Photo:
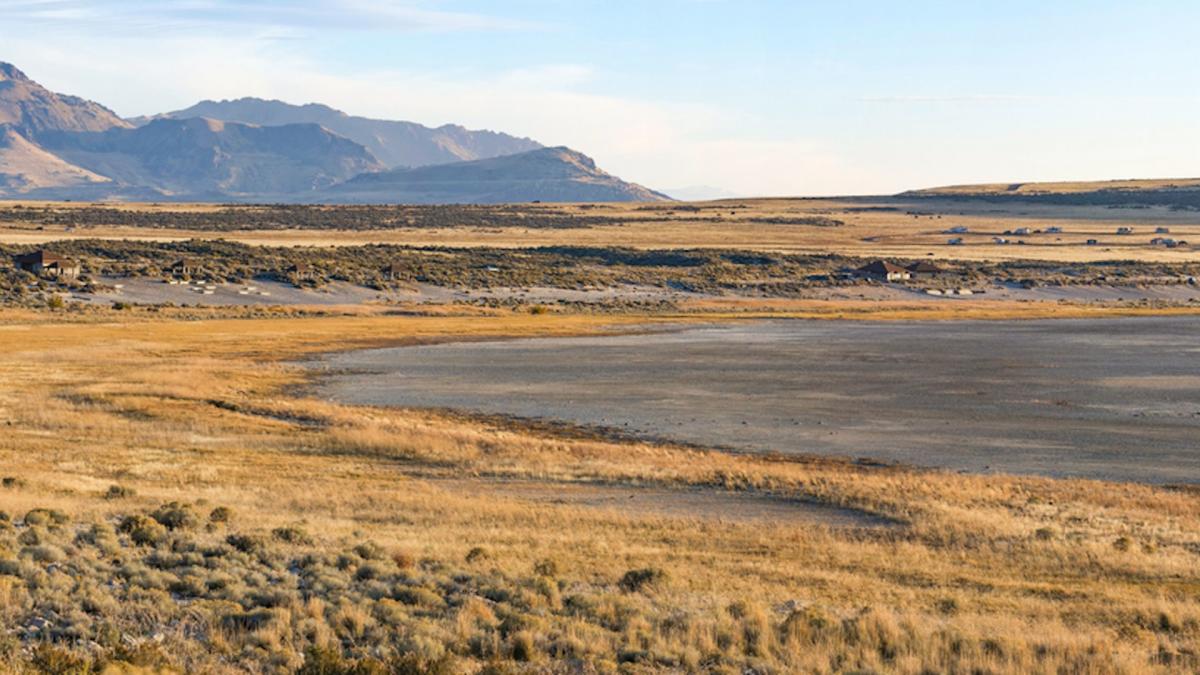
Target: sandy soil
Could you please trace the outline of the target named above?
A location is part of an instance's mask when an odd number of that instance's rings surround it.
[[[500,300],[517,299],[532,303],[575,302],[598,302],[618,300],[643,301],[675,301],[706,298],[711,296],[646,286],[628,285],[610,288],[564,289],[545,287],[476,289],[454,289],[425,284],[416,284],[407,289],[384,292],[343,282],[333,282],[316,289],[300,289],[289,283],[265,280],[239,284],[199,282],[170,284],[160,279],[107,277],[100,280],[106,288],[102,292],[73,294],[71,299],[82,302],[106,304],[119,301],[141,304],[162,304],[218,306],[275,305],[357,305],[367,303],[404,303],[419,304],[494,299]]]
[[[560,505],[606,510],[632,516],[680,518],[728,523],[808,523],[839,527],[877,527],[894,525],[892,521],[859,511],[834,507],[767,494],[696,488],[667,489],[647,486],[628,486],[586,483],[556,483],[508,480],[439,480],[434,483],[442,489],[479,496],[487,495],[537,504]]]
[[[407,289],[384,292],[343,282],[334,282],[317,289],[300,289],[288,283],[264,280],[240,284],[198,282],[170,284],[159,279],[108,277],[100,279],[106,290],[92,294],[78,293],[71,296],[72,300],[93,304],[108,304],[120,301],[138,304],[166,304],[201,306],[304,305],[327,306],[360,305],[370,303],[412,304],[461,302],[487,300],[520,300],[530,303],[580,302],[597,303],[618,301],[687,303],[731,296],[687,292],[650,286],[628,285],[604,288],[566,289],[547,287],[471,289],[445,288],[427,284],[416,284]],[[938,295],[930,295],[918,286],[894,284],[873,284],[850,287],[815,288],[804,292],[798,297],[809,300],[896,301],[960,302],[965,301],[1048,301],[1112,303],[1147,300],[1177,303],[1200,303],[1200,285],[1181,284],[1132,286],[1103,285],[1024,288],[1017,285],[1002,286],[993,284],[940,291]]]
[[[858,457],[975,472],[1009,472],[1138,481],[1194,483],[1200,481],[1200,381],[1195,380],[1199,318],[901,323],[778,321],[696,329],[667,334],[444,345],[354,352],[333,356],[318,365],[333,374],[320,390],[325,396],[351,403],[466,409],[613,428],[633,434],[745,450]]]

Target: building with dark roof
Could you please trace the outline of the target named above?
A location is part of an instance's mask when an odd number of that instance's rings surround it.
[[[864,277],[888,281],[909,280],[912,276],[911,272],[905,268],[886,261],[876,260],[855,270],[859,275]]]
[[[14,264],[16,268],[42,277],[67,279],[78,277],[81,269],[78,262],[43,250],[40,250],[14,257]]]
[[[927,261],[921,261],[908,265],[906,268],[914,277],[919,278],[926,277],[924,278],[934,277],[943,274],[945,270]]]

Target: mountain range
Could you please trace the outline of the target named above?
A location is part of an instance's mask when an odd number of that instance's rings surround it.
[[[603,172],[589,157],[568,148],[546,148],[533,140],[491,131],[473,131],[453,124],[432,128],[411,122],[382,120],[352,116],[321,104],[298,105],[252,98],[202,102],[185,110],[126,120],[96,102],[47,90],[10,64],[0,63],[0,198],[104,200],[437,203],[488,203],[538,201],[656,201],[670,197]]]
[[[365,147],[388,168],[414,167],[474,160],[521,153],[543,147],[533,140],[490,131],[471,131],[457,125],[447,125],[431,128],[412,122],[380,120],[350,115],[321,104],[294,105],[275,100],[244,98],[224,101],[204,101],[186,109],[158,116],[173,119],[203,118],[265,126],[275,126],[291,124],[316,124]],[[143,124],[155,118],[138,118],[131,121],[135,124]]]

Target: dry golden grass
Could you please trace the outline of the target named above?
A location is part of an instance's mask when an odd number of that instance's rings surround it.
[[[916,190],[915,194],[966,194],[970,195],[983,194],[1073,194],[1109,190],[1138,190],[1195,189],[1200,188],[1200,178],[1177,178],[1173,179],[1139,179],[1100,181],[1027,182],[958,185]]]
[[[602,672],[666,670],[737,672],[1130,672],[1195,670],[1200,627],[1200,499],[1195,492],[1145,486],[861,467],[836,461],[740,456],[683,448],[558,435],[422,412],[349,407],[307,398],[295,389],[307,376],[292,360],[323,351],[361,346],[514,335],[573,334],[632,327],[645,318],[513,315],[492,317],[328,317],[303,319],[49,323],[12,315],[0,331],[0,467],[17,485],[0,489],[0,509],[18,516],[34,508],[58,509],[78,523],[103,522],[172,501],[233,509],[232,532],[268,537],[274,528],[300,527],[312,544],[279,543],[279,556],[343,556],[356,578],[384,572],[413,580],[397,601],[363,594],[348,604],[314,595],[260,610],[248,590],[238,603],[191,605],[192,630],[167,630],[160,646],[168,667],[213,672],[294,670],[307,644],[358,657],[372,653],[372,641],[404,637],[388,647],[431,658],[449,652],[464,673],[492,660],[543,671]],[[833,528],[781,521],[757,525],[530,502],[487,486],[517,478],[551,485],[593,483],[761,492],[859,510],[897,522],[893,527]],[[21,548],[25,585],[0,573],[0,617],[7,621],[38,610],[32,603],[82,603],[69,584],[45,584],[93,555],[88,545],[60,543]],[[175,621],[179,608],[153,593],[112,611],[124,631],[137,632],[134,609]],[[345,553],[368,539],[397,554],[395,564]],[[75,560],[51,562],[55,546],[80,548]],[[636,570],[661,569],[666,577],[642,586]],[[109,501],[101,496],[116,483],[137,495]],[[253,568],[253,558],[227,552],[224,559]],[[24,664],[19,649],[6,663]]]
[[[1200,244],[1200,213],[1164,209],[1111,209],[1103,207],[899,200],[868,204],[832,199],[752,199],[662,206],[651,212],[636,204],[538,205],[541,209],[556,208],[567,214],[608,217],[628,222],[583,228],[464,227],[399,229],[360,232],[327,230],[205,232],[185,230],[94,227],[71,229],[59,226],[34,227],[0,223],[0,243],[33,244],[92,237],[154,241],[177,241],[195,238],[220,238],[253,245],[292,246],[334,246],[379,243],[427,246],[524,248],[542,246],[622,246],[642,249],[729,248],[780,252],[992,261],[1027,259],[1066,262],[1129,260],[1149,262],[1195,262],[1196,249],[1169,249],[1149,245],[1156,226],[1170,227],[1172,237]],[[1022,227],[1034,229],[1061,228],[1063,233],[1007,237],[1027,244],[996,246],[991,237]],[[838,228],[785,222],[813,217],[832,218],[846,223]],[[128,209],[163,210],[173,205],[122,205]],[[968,235],[948,235],[943,232],[953,226],[969,227]],[[1135,227],[1135,235],[1117,236],[1117,227]],[[963,246],[947,246],[949,237],[964,237]],[[178,206],[183,209],[212,210],[215,205]],[[88,205],[54,204],[58,208],[84,207]],[[1098,239],[1098,246],[1085,246],[1087,239]],[[886,207],[895,211],[863,210]]]

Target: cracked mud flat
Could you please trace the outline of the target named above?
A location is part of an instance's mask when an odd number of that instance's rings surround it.
[[[1005,472],[1165,483],[1200,483],[1200,317],[1085,320],[958,322],[887,322],[771,321],[689,329],[671,333],[587,338],[538,339],[366,350],[329,356],[315,366],[331,373],[318,388],[323,395],[346,403],[456,409],[561,421],[734,450],[843,456],[975,472]]]

